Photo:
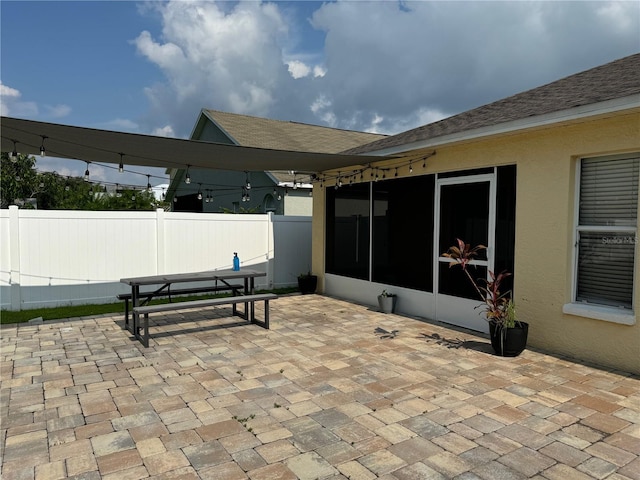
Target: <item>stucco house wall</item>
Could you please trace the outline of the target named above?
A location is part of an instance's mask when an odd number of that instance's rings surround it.
[[[514,297],[520,319],[529,323],[529,347],[631,372],[640,372],[640,327],[636,318],[640,295],[637,282],[634,296],[635,314],[632,325],[628,325],[563,313],[563,307],[572,300],[576,198],[576,166],[580,158],[640,151],[640,111],[636,109],[622,113],[614,113],[598,118],[574,122],[558,123],[532,130],[475,139],[434,147],[438,154],[429,158],[425,169],[417,168],[410,174],[408,166],[398,169],[398,177],[429,174],[513,164],[517,166],[515,263]],[[320,276],[319,288],[326,292],[325,257],[325,193],[330,184],[324,186],[314,185],[313,250],[312,270]],[[429,304],[430,293],[412,291],[407,313],[434,320]],[[368,287],[366,281],[341,278],[341,297],[358,298],[355,290]],[[636,246],[635,277],[640,279],[640,253]],[[376,285],[370,292],[370,304],[375,304]]]

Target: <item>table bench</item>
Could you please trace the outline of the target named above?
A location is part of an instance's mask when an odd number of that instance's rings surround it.
[[[148,347],[149,335],[149,314],[166,312],[194,308],[202,308],[206,307],[230,304],[233,306],[233,315],[237,315],[268,330],[269,328],[269,301],[277,298],[276,294],[268,293],[263,294],[241,295],[230,297],[223,297],[174,303],[153,305],[137,306],[133,308],[133,312],[144,317],[144,324],[142,328],[145,331],[141,337],[137,331],[133,334],[140,340],[144,347]],[[258,320],[255,315],[255,302],[264,300],[264,320]],[[245,307],[244,314],[239,314],[237,310],[237,304],[244,303]]]
[[[232,291],[235,296],[239,295],[239,292],[243,289],[243,285],[227,284],[219,286],[210,286],[198,287],[175,289],[171,290],[170,285],[164,290],[149,291],[145,292],[140,292],[139,298],[145,300],[140,304],[143,305],[147,304],[151,299],[159,297],[168,297],[170,302],[172,302],[172,296],[187,295],[206,293],[215,293],[227,291]],[[132,293],[123,293],[116,296],[117,299],[125,302],[125,325],[129,326],[129,313],[130,309],[129,305],[132,298]]]

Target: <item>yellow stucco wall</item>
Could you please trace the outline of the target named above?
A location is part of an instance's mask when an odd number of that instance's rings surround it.
[[[438,154],[428,159],[426,170],[414,163],[413,175],[509,164],[517,164],[517,184],[515,278],[514,293],[520,319],[530,323],[529,347],[631,372],[640,372],[640,314],[640,248],[636,247],[635,269],[636,285],[634,296],[636,323],[630,326],[566,314],[561,310],[571,299],[573,275],[573,253],[576,165],[579,158],[640,151],[640,113],[636,111],[574,124],[557,125],[525,133],[510,134],[434,148]],[[313,225],[313,271],[320,276],[319,292],[323,289],[325,204],[324,191],[317,184],[314,188]],[[398,176],[409,176],[408,166],[399,169]]]

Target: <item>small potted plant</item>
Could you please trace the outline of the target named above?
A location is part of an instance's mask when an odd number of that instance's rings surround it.
[[[383,290],[381,294],[377,296],[379,305],[380,311],[384,313],[393,313],[397,297],[396,294],[387,292],[386,290]]]
[[[482,302],[479,306],[484,309],[486,318],[489,323],[490,337],[492,346],[496,354],[503,356],[518,356],[526,347],[529,325],[525,322],[519,321],[516,316],[515,305],[511,297],[511,292],[501,292],[502,281],[511,274],[506,271],[496,274],[489,270],[489,279],[483,279],[475,280],[470,273],[468,267],[480,250],[487,249],[483,244],[472,248],[462,240],[457,239],[457,245],[452,246],[442,255],[451,259],[449,267],[460,266],[466,274],[479,296]]]
[[[309,272],[299,275],[297,279],[298,281],[298,287],[302,294],[311,294],[315,293],[317,286],[317,282],[318,278],[309,271]]]

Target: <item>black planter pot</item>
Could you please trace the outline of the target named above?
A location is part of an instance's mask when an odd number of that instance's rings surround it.
[[[302,294],[311,294],[315,293],[317,286],[317,276],[313,275],[307,275],[298,277],[298,287]]]
[[[496,354],[501,356],[510,357],[517,356],[526,348],[529,324],[525,322],[517,322],[515,327],[511,328],[501,328],[497,326],[495,322],[489,322],[491,344]]]

